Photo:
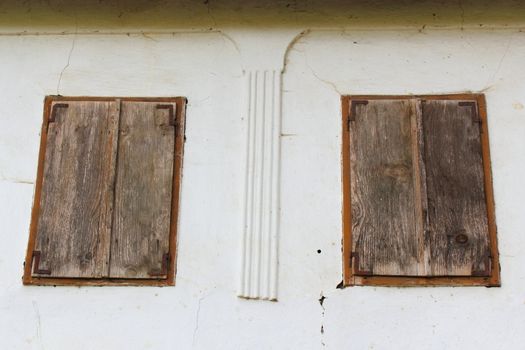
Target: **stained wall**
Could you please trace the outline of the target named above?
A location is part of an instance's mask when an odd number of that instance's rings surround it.
[[[0,347],[4,349],[336,349],[520,349],[525,340],[525,239],[522,233],[525,222],[522,212],[525,142],[525,43],[523,7],[516,0],[495,5],[491,2],[356,2],[345,6],[337,2],[278,3],[192,2],[135,1],[131,4],[52,1],[21,4],[0,3],[0,271]],[[435,94],[467,91],[486,93],[502,277],[501,288],[393,288],[369,287],[335,288],[341,280],[341,94]],[[75,96],[184,96],[188,98],[185,149],[179,227],[176,287],[27,287],[21,281],[34,189],[44,95],[51,94]],[[282,102],[278,302],[239,299],[237,293],[243,210],[247,128],[244,104],[247,42],[264,44],[286,39],[286,45],[268,45],[267,59],[282,58]]]

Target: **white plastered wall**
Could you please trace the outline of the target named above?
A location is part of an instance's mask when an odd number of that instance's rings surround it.
[[[283,78],[281,157],[281,216],[279,251],[279,302],[242,300],[236,297],[241,229],[246,125],[243,116],[243,83],[241,57],[235,43],[219,32],[139,35],[90,35],[0,36],[0,291],[0,348],[5,349],[477,349],[521,349],[525,340],[525,241],[521,199],[525,197],[523,159],[525,152],[525,35],[517,30],[402,29],[380,30],[355,29],[351,30],[313,30],[299,38],[288,50]],[[489,130],[502,274],[502,288],[383,288],[361,287],[335,289],[341,278],[341,129],[340,94],[415,94],[465,92],[484,92],[487,97]],[[160,288],[142,287],[25,287],[21,285],[22,264],[25,253],[36,170],[44,95],[58,93],[65,95],[120,96],[186,96],[188,100],[185,153],[180,210],[176,286]]]

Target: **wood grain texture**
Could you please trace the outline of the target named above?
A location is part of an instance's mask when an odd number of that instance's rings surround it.
[[[410,276],[424,274],[424,269],[420,263],[420,235],[416,228],[416,196],[414,176],[415,155],[413,146],[416,102],[412,100],[373,100],[366,105],[357,105],[355,119],[350,123],[351,203],[351,210],[355,274],[394,275]]]
[[[112,101],[96,102],[69,101],[66,108],[56,108],[48,125],[42,186],[39,204],[38,220],[34,250],[40,252],[39,268],[51,272],[45,277],[91,278],[108,276],[109,248],[113,202],[113,193],[114,169],[116,150],[116,136],[118,121],[117,105]]]
[[[345,96],[341,97],[342,107],[342,128],[343,132],[342,153],[343,217],[343,278],[344,286],[352,286],[356,285],[367,286],[479,286],[496,287],[501,285],[500,270],[493,196],[487,121],[486,104],[484,94],[451,94],[449,95],[425,95],[395,96],[363,95]],[[483,186],[487,211],[489,250],[490,254],[486,259],[488,266],[483,265],[477,267],[473,274],[462,276],[458,275],[442,276],[433,275],[430,266],[430,255],[429,233],[423,233],[426,239],[420,240],[420,256],[423,260],[427,275],[411,276],[357,275],[351,257],[355,239],[353,229],[351,181],[350,141],[350,133],[347,128],[351,102],[355,100],[361,101],[365,100],[372,101],[390,99],[396,100],[451,101],[465,105],[470,109],[477,104],[478,117],[480,122],[481,154],[484,180]],[[416,121],[412,126],[413,139],[417,139],[417,145],[413,144],[417,159],[414,163],[414,174],[420,174],[414,178],[415,198],[420,197],[421,201],[416,209],[416,226],[419,231],[429,231],[428,204],[425,200],[427,191],[425,156],[425,143],[423,137],[423,124],[421,107],[416,112]]]
[[[430,252],[429,260],[431,268],[430,275],[437,276],[469,276],[473,274],[484,276],[490,276],[490,259],[489,236],[484,181],[480,126],[473,114],[476,107],[458,105],[458,101],[446,101],[427,101],[423,105],[424,156],[426,165],[426,175],[428,202],[429,230],[426,239]]]
[[[185,108],[187,101],[185,97],[164,97],[160,98],[144,97],[112,97],[60,96],[46,96],[44,103],[43,123],[41,133],[41,138],[34,198],[34,203],[31,216],[30,232],[24,267],[23,285],[104,286],[141,286],[145,285],[152,286],[175,286],[177,233],[177,216],[179,204],[179,198],[182,174],[185,120]],[[169,247],[170,251],[170,258],[167,270],[168,274],[167,278],[137,278],[81,277],[55,277],[45,274],[32,274],[36,261],[34,251],[36,247],[38,220],[41,214],[40,206],[43,189],[44,171],[46,160],[45,156],[48,142],[48,129],[49,121],[53,119],[51,105],[73,102],[115,102],[115,100],[142,102],[155,102],[163,105],[176,104],[178,108],[174,108],[176,136],[175,155],[172,194]],[[43,263],[39,268],[45,271],[46,267]],[[63,111],[57,110],[59,119]]]
[[[413,179],[414,183],[415,229],[417,233],[418,245],[418,276],[427,276],[430,270],[429,259],[428,259],[430,252],[428,244],[426,240],[429,225],[428,218],[428,203],[426,183],[426,167],[424,155],[424,142],[421,100],[415,98],[415,112],[412,117],[412,147],[414,159],[414,174]]]
[[[170,229],[175,137],[175,127],[168,108],[155,102],[142,102],[122,101],[118,147],[117,175],[115,189],[115,206],[111,250],[110,278],[166,278],[168,271],[162,256],[170,252]],[[174,111],[177,105],[172,102]]]

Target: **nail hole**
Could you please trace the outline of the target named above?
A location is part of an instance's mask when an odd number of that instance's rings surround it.
[[[455,241],[459,244],[464,244],[468,242],[468,236],[462,233],[461,233],[456,236]]]
[[[319,255],[321,253],[321,249],[318,249],[317,252]]]

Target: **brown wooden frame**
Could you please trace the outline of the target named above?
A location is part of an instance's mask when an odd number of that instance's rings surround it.
[[[27,285],[100,286],[175,286],[177,248],[177,231],[179,198],[182,176],[184,141],[185,137],[185,111],[187,100],[183,97],[168,97],[160,98],[138,97],[67,97],[51,95],[45,97],[44,103],[43,122],[41,136],[34,200],[32,211],[28,246],[24,266],[23,284]],[[44,168],[46,148],[48,123],[50,116],[52,102],[59,101],[113,101],[118,99],[122,101],[177,103],[176,114],[174,162],[170,229],[169,240],[169,251],[170,257],[166,279],[126,279],[104,278],[49,278],[32,276],[33,251],[35,246]]]
[[[479,286],[496,287],[501,285],[499,257],[496,232],[495,213],[488,134],[486,103],[484,94],[465,94],[429,95],[349,95],[341,97],[342,107],[342,172],[343,206],[342,216],[343,234],[342,248],[343,256],[343,278],[344,286]],[[479,115],[481,122],[481,139],[484,176],[484,187],[486,199],[491,259],[491,275],[487,277],[416,277],[372,275],[368,276],[356,276],[351,263],[352,239],[351,188],[350,178],[351,174],[350,161],[350,133],[347,126],[351,100],[406,99],[418,98],[426,100],[450,100],[473,101],[477,102]]]

